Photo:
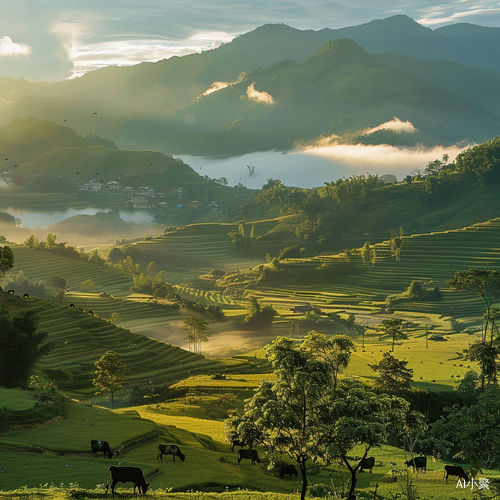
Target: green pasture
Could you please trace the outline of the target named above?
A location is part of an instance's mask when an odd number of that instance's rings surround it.
[[[112,411],[68,400],[66,418],[28,430],[12,432],[0,438],[1,498],[15,498],[10,490],[27,493],[25,488],[43,488],[24,498],[51,498],[50,485],[59,489],[60,498],[67,498],[63,495],[66,490],[81,491],[77,498],[86,498],[83,488],[92,492],[92,498],[101,498],[109,465],[140,466],[151,485],[147,494],[154,498],[178,498],[166,490],[182,492],[193,491],[190,495],[208,497],[210,491],[243,490],[272,492],[290,494],[300,489],[300,478],[280,479],[276,469],[269,469],[264,449],[258,448],[262,463],[254,466],[248,460],[237,464],[237,453],[232,453],[228,444],[223,442],[222,422],[191,416],[192,405],[186,405],[185,416],[168,415],[163,403],[158,411],[154,405]],[[357,491],[367,495],[378,485],[378,493],[383,498],[395,498],[400,489],[406,469],[403,462],[410,458],[400,449],[387,445],[370,450],[370,455],[375,457],[375,466],[372,473],[358,474]],[[447,500],[457,494],[458,498],[473,498],[472,492],[465,490],[458,492],[453,478],[446,484],[443,480],[444,464],[457,462],[428,459],[428,472],[410,475],[423,499]],[[347,479],[347,470],[336,463],[329,466],[314,467],[308,471],[309,487],[322,484],[339,488]],[[90,439],[105,439],[110,443],[112,451],[121,451],[110,460],[99,455],[96,459],[90,456]],[[178,445],[186,456],[185,462],[165,455],[161,462],[156,458],[159,443]],[[479,476],[492,479],[498,476],[498,471],[486,470]],[[119,484],[117,492],[122,496],[131,490],[128,485]],[[290,463],[286,456],[275,456],[279,464]],[[360,455],[361,449],[353,449],[351,454]],[[231,498],[228,493],[223,493],[221,500]]]
[[[29,392],[22,391],[21,389],[7,389],[3,387],[0,387],[0,403],[2,407],[10,411],[21,411],[28,410],[34,407],[35,401]]]

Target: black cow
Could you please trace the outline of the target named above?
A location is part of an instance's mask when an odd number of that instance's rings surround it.
[[[242,459],[248,459],[252,460],[252,465],[255,465],[256,462],[260,464],[261,461],[256,450],[251,449],[247,450],[240,449],[238,453],[238,465]]]
[[[113,466],[108,469],[106,493],[107,495],[110,482],[110,474],[112,479],[111,484],[112,495],[114,498],[114,491],[115,485],[119,482],[123,483],[132,482],[134,485],[134,495],[136,492],[136,487],[138,487],[140,493],[146,494],[149,484],[145,480],[142,470],[136,467],[119,467]]]
[[[99,452],[103,452],[105,457],[107,453],[108,455],[110,460],[111,459],[113,454],[110,449],[109,443],[106,441],[91,440],[91,446],[92,454],[94,458],[97,458],[97,453]]]
[[[23,298],[29,298],[29,294],[28,293],[24,293],[26,294],[23,294]]]
[[[375,458],[371,456],[372,457],[367,457],[361,460],[360,463],[360,472],[363,472],[364,469],[369,470],[370,474],[372,471],[373,466],[374,468],[375,462]]]
[[[294,474],[296,478],[298,475],[298,473],[296,468],[295,465],[291,464],[292,465],[288,465],[280,467],[280,476],[281,478],[286,475],[290,475],[290,477]]]
[[[412,466],[414,470],[418,471],[418,469],[422,469],[425,473],[426,469],[426,465],[427,459],[425,456],[417,457],[415,457],[404,464],[408,467]]]
[[[157,460],[159,457],[162,461],[162,456],[165,455],[172,455],[173,457],[174,462],[177,455],[183,462],[185,459],[186,455],[183,454],[180,449],[177,445],[168,445],[160,444],[158,447],[158,453]]]
[[[465,471],[464,470],[462,466],[446,465],[445,464],[443,479],[445,479],[445,474],[446,476],[446,483],[448,479],[448,476],[459,476],[457,477],[462,478],[466,481],[469,481],[469,477]]]

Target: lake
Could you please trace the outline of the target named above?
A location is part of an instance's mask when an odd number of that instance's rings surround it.
[[[179,157],[201,175],[207,175],[211,178],[227,177],[230,187],[241,183],[248,188],[260,189],[269,178],[280,179],[285,185],[309,188],[322,186],[324,182],[331,182],[343,177],[365,174],[395,174],[399,181],[416,168],[423,169],[429,161],[442,158],[447,153],[451,162],[462,149],[455,146],[450,147],[420,148],[401,148],[385,145],[370,146],[352,145],[335,145],[337,146],[321,147],[289,152],[285,154],[276,151],[256,153],[225,159],[214,159],[190,156]],[[252,174],[250,167],[255,167]]]

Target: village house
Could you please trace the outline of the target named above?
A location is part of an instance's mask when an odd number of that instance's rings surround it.
[[[154,208],[154,203],[150,201],[143,197],[132,197],[125,201],[125,206],[129,208],[140,209],[147,209]]]

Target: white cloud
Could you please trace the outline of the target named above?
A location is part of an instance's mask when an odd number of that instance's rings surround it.
[[[264,91],[260,92],[254,88],[256,82],[253,82],[247,89],[246,96],[241,96],[257,103],[260,103],[268,105],[273,105],[275,102],[271,95]]]
[[[12,40],[9,36],[3,36],[0,40],[0,57],[4,56],[9,57],[17,57],[21,56],[28,57],[32,51],[32,47],[24,43],[17,43]]]
[[[363,131],[367,136],[375,132],[382,130],[390,130],[396,133],[406,132],[411,134],[417,130],[410,121],[403,122],[403,121],[396,117],[394,119],[386,122],[375,127],[370,129],[366,129]]]
[[[425,164],[432,159],[441,158],[444,154],[448,154],[450,161],[453,161],[457,154],[462,151],[463,147],[453,146],[449,147],[437,146],[433,148],[423,148],[398,147],[387,145],[351,145],[339,144],[333,136],[328,144],[326,139],[317,142],[315,147],[305,147],[301,152],[314,156],[343,163],[359,171],[364,171],[368,168],[391,173],[404,169],[408,171]]]

